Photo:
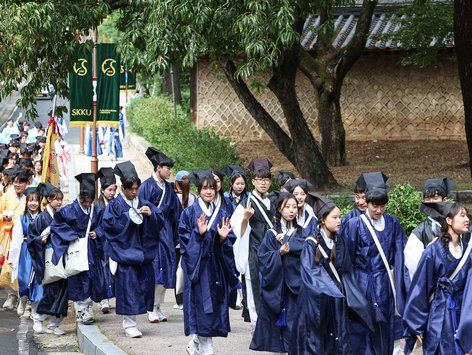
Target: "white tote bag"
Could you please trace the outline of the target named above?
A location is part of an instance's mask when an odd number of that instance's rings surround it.
[[[62,256],[56,266],[52,262],[53,249],[51,245],[47,245],[45,252],[45,264],[44,277],[42,283],[43,285],[47,284],[63,279],[67,278],[67,276],[63,265],[63,261]]]
[[[92,218],[93,217],[94,207],[92,206],[87,227],[85,237],[81,238],[70,243],[65,257],[65,270],[67,277],[73,276],[85,271],[89,271],[88,250],[88,235],[90,230]]]
[[[176,274],[176,290],[175,290],[177,295],[183,293],[184,289],[184,272],[182,266],[181,267],[182,260],[179,261],[181,262],[179,262]]]

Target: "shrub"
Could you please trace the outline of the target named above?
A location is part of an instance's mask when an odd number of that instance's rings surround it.
[[[174,108],[170,99],[162,96],[134,100],[127,110],[127,115],[132,131],[143,137],[151,144],[173,159],[175,163],[174,171],[183,170],[191,171],[200,169],[219,168],[232,164],[240,164],[241,160],[228,139],[219,137],[212,129],[198,129],[191,123],[187,114],[178,105],[176,118],[174,115]]]
[[[396,217],[397,217],[408,237],[410,235],[411,231],[426,219],[426,215],[421,212],[419,208],[422,202],[422,198],[421,194],[415,191],[413,186],[409,184],[400,184],[393,187],[389,192],[389,200],[386,211]]]
[[[349,212],[354,208],[355,208],[355,204],[353,204],[353,199],[352,195],[346,193],[346,194],[343,195],[335,199],[334,198],[334,202],[339,209],[340,209],[341,215],[342,216],[343,216]]]

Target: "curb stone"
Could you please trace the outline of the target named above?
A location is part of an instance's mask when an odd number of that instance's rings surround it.
[[[86,355],[124,355],[128,354],[117,346],[106,337],[103,334],[96,324],[89,325],[77,324],[77,334],[79,349]]]

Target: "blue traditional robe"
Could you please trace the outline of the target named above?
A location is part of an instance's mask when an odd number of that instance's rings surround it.
[[[182,211],[182,206],[170,183],[165,180],[165,191],[160,187],[154,177],[152,176],[143,182],[139,190],[139,198],[146,200],[152,203],[162,212],[163,222],[163,227],[155,233],[159,232],[158,241],[158,249],[155,260],[153,261],[155,276],[155,284],[161,284],[167,289],[171,289],[175,287],[176,278],[177,262],[176,252],[175,248],[178,243],[178,230],[179,218]]]
[[[350,310],[354,311],[371,329],[372,325],[372,316],[370,306],[365,298],[361,297],[361,291],[357,286],[352,273],[352,265],[347,242],[341,235],[337,235],[335,240],[336,252],[336,257],[333,264],[342,282],[337,280],[329,265],[329,259],[320,255],[319,263],[316,259],[318,244],[311,238],[307,239],[304,244],[301,256],[301,276],[302,282],[296,311],[294,312],[295,322],[292,333],[290,354],[352,354],[349,314],[353,314]],[[328,247],[323,239],[317,239],[329,257],[332,249]]]
[[[19,250],[15,250],[15,255],[17,255],[17,267],[18,293],[20,297],[29,296],[30,292],[30,286],[35,288],[35,285],[30,280],[33,272],[31,255],[27,247],[27,239],[29,224],[35,219],[28,213],[20,216],[16,222],[13,231],[13,240],[17,240],[22,243],[19,246]],[[13,245],[10,248],[10,257],[11,259],[14,250]],[[36,287],[41,288],[40,284],[36,286]],[[41,292],[43,291],[38,289],[37,292]]]
[[[468,260],[452,281],[449,278],[461,260],[453,257],[451,253],[444,248],[442,241],[438,240],[426,248],[421,258],[416,272],[411,283],[404,314],[405,333],[410,338],[405,352],[409,354],[416,339],[416,334],[421,334],[423,338],[423,354],[454,354],[458,355],[462,353],[454,337],[461,317],[461,307],[468,274],[471,269],[472,254],[468,256]],[[470,309],[466,310],[466,317],[470,317]],[[463,241],[463,252],[468,245]]]
[[[107,132],[109,136],[108,139],[108,145],[109,155],[116,158],[122,158],[123,156],[123,152],[121,140],[120,135],[119,128],[115,127],[110,127],[108,131]]]
[[[340,230],[342,231],[343,228],[346,227],[347,224],[349,220],[355,217],[358,217],[364,213],[364,211],[362,211],[357,207],[354,208],[354,209],[344,215],[341,221],[341,226]]]
[[[291,235],[285,234],[282,243],[277,242],[273,228],[267,231],[259,249],[259,268],[261,275],[260,283],[261,289],[261,301],[256,326],[250,347],[251,350],[277,352],[288,352],[290,344],[292,330],[296,315],[295,311],[301,282],[300,271],[300,255],[304,241],[302,229],[298,228]],[[288,241],[290,248],[290,252],[282,256],[279,251],[281,246]]]
[[[239,199],[237,199],[232,196],[229,191],[226,191],[224,194],[225,200],[233,206],[233,212],[239,204],[240,203],[246,199],[248,198],[249,194],[247,191],[242,193]]]
[[[104,248],[103,248],[101,256],[102,268],[103,266],[106,288],[106,298],[114,298],[114,277],[111,272],[109,262],[109,256],[105,252]],[[104,211],[108,203],[106,201],[103,195],[101,193],[96,204],[104,213]],[[95,232],[102,242],[103,245],[105,239],[104,235],[101,229],[101,222],[100,225],[95,228]]]
[[[143,215],[143,223],[139,225],[132,222],[129,216],[130,207],[121,194],[108,204],[103,215],[100,232],[105,237],[105,254],[118,264],[116,272],[114,276],[116,304],[116,314],[127,315],[135,315],[142,314],[153,310],[154,302],[155,277],[152,263],[156,256],[158,248],[159,229],[164,225],[161,213],[151,202],[141,199],[137,199],[136,209],[147,206],[151,209],[151,216]]]
[[[370,330],[358,321],[352,321],[352,344],[354,352],[365,354],[391,354],[393,350],[394,340],[401,338],[403,331],[401,317],[395,317],[394,299],[388,274],[371,234],[360,217],[351,218],[341,233],[348,241],[353,262],[353,272],[361,290],[365,292],[365,296],[375,311],[375,331],[372,335]],[[406,236],[398,220],[389,214],[383,213],[385,224],[383,231],[378,231],[373,227],[386,256],[389,265],[394,267],[394,284],[396,292],[397,310],[402,316],[406,297],[406,289],[409,279],[408,272],[404,264],[403,250],[406,243]]]
[[[318,233],[318,221],[314,215],[313,211],[309,205],[305,205],[305,207],[303,211],[303,218],[297,217],[297,222],[300,227],[302,227],[303,231],[303,238],[306,239],[306,237],[311,236],[316,236]],[[309,208],[311,209],[309,212]]]
[[[34,221],[30,223],[28,231],[28,249],[32,257],[33,263],[33,268],[35,272],[33,282],[36,284],[41,284],[44,277],[45,263],[45,252],[46,248],[52,248],[51,239],[49,235],[45,244],[43,244],[41,234],[45,229],[51,225],[53,218],[50,212],[46,209],[39,214]],[[42,294],[30,295],[31,301],[39,301],[37,309],[37,313],[51,315],[58,317],[63,316],[67,316],[68,304],[67,279],[64,279],[44,285]]]
[[[461,315],[456,337],[459,344],[461,348],[464,353],[468,353],[472,352],[472,311],[471,313],[472,305],[472,268],[469,264],[469,270],[467,279],[463,295],[462,307],[461,311]]]
[[[98,236],[95,240],[88,236],[88,245],[87,255],[90,269],[68,278],[68,294],[69,300],[78,301],[83,301],[90,297],[93,301],[98,302],[106,298],[106,287],[104,271],[102,267],[103,249],[102,242]],[[54,250],[52,261],[56,266],[61,257],[65,254],[70,243],[80,238],[84,238],[86,233],[90,217],[90,214],[86,214],[81,207],[77,199],[74,202],[62,208],[55,213],[53,221],[51,225],[51,239]],[[94,231],[96,227],[100,224],[102,213],[101,209],[95,204],[89,232]]]
[[[195,334],[206,337],[221,336],[225,338],[230,330],[229,313],[228,306],[234,306],[236,299],[236,288],[239,282],[235,272],[233,249],[234,235],[232,231],[222,243],[217,230],[217,224],[222,224],[222,218],[230,218],[223,210],[219,209],[213,223],[204,235],[200,235],[197,223],[198,218],[204,213],[198,198],[192,205],[185,209],[181,216],[179,226],[180,247],[182,256],[182,266],[185,274],[184,293],[184,330],[186,335]],[[207,215],[207,220],[211,220],[211,216]]]

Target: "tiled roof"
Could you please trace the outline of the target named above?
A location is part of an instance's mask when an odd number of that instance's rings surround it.
[[[394,33],[398,31],[401,25],[398,22],[398,16],[392,8],[384,7],[374,11],[372,22],[370,28],[370,34],[366,44],[366,49],[371,50],[391,50],[400,49],[401,45],[395,41],[391,40],[383,40],[383,35]],[[334,27],[333,46],[337,48],[341,48],[347,45],[352,39],[355,33],[360,10],[360,7],[352,7],[348,8],[337,8],[334,14]],[[305,23],[305,26],[302,35],[302,45],[306,48],[310,49],[316,47],[317,37],[316,29],[319,25],[320,21],[319,15],[309,16]],[[448,43],[447,46],[452,47],[453,43]],[[435,45],[435,40],[432,40],[431,45]]]

